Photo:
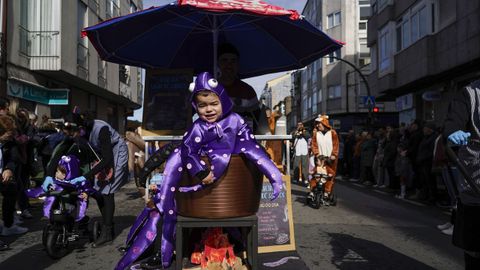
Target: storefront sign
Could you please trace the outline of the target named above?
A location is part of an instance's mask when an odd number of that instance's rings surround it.
[[[48,105],[68,105],[69,97],[69,89],[51,89],[19,80],[13,79],[9,79],[7,82],[7,95],[31,101]]]
[[[276,199],[272,201],[271,198],[273,190],[270,184],[266,178],[264,179],[261,196],[260,206],[257,213],[258,221],[258,244],[260,253],[295,250],[295,240],[293,222],[290,182],[290,176],[283,176],[283,182],[284,186],[280,194]]]

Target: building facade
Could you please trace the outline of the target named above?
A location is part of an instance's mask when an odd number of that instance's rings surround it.
[[[126,117],[141,106],[143,90],[142,79],[142,70],[132,67],[109,63],[102,61],[86,37],[82,37],[81,32],[83,28],[114,17],[134,12],[143,8],[142,0],[73,0],[69,1],[55,0],[1,0],[2,34],[0,95],[9,97],[17,107],[24,107],[40,116],[45,115],[55,118],[60,118],[71,111],[74,106],[78,106],[81,110],[89,110],[95,113],[97,118],[105,120],[121,132],[125,131]]]
[[[368,44],[372,52],[372,72],[369,77],[369,81],[377,95],[384,100],[395,100],[400,122],[408,123],[415,119],[430,121],[441,124],[445,118],[449,102],[458,90],[473,80],[480,78],[480,1],[462,0],[372,0],[372,15],[368,23]]]
[[[292,82],[292,78],[291,71],[285,74],[271,80],[267,81],[267,82],[260,97],[260,99],[266,107],[273,109],[275,106],[279,106],[281,102],[285,103],[285,98],[291,95]]]
[[[365,126],[368,109],[366,102],[369,95],[365,83],[361,80],[361,76],[349,65],[337,59],[340,58],[354,65],[361,73],[366,75],[370,73],[370,51],[367,45],[367,22],[370,15],[370,1],[366,0],[308,0],[302,13],[308,21],[334,39],[344,42],[344,46],[337,51],[316,61],[300,72],[300,95],[294,98],[300,101],[300,120],[311,124],[318,114],[325,113],[329,114],[334,121],[335,127],[344,131],[352,128]],[[384,123],[395,121],[395,114],[389,114],[395,110],[392,102],[382,103],[377,102],[376,105],[381,111],[375,115],[377,122]]]

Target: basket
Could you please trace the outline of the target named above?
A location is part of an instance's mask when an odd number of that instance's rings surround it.
[[[242,217],[253,215],[258,211],[263,181],[263,175],[252,162],[248,161],[243,155],[232,155],[230,162],[222,177],[214,184],[200,191],[195,192],[183,193],[177,192],[176,197],[177,210],[180,215],[188,217],[217,219],[226,218]],[[198,183],[201,181],[192,177],[187,173],[184,173],[181,181],[180,186],[189,186]],[[208,159],[204,156],[203,160],[210,166]]]

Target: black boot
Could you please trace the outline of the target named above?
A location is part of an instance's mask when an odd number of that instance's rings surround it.
[[[112,241],[113,239],[113,228],[114,227],[110,226],[103,225],[102,228],[100,235],[97,239],[92,245],[93,248],[96,248],[101,246]]]
[[[161,269],[163,268],[162,264],[161,253],[159,250],[154,256],[150,257],[147,261],[140,264],[140,267],[143,269]]]

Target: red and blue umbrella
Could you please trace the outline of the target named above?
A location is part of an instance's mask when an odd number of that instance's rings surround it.
[[[216,64],[217,45],[226,42],[233,44],[240,53],[239,73],[241,79],[265,74],[302,68],[319,58],[340,48],[342,43],[332,39],[293,10],[288,10],[256,0],[180,0],[171,4],[159,7],[154,7],[138,12],[115,18],[84,29],[83,34],[87,36],[103,60],[116,63],[147,68],[161,68],[174,69],[193,68],[194,72],[211,71]]]

